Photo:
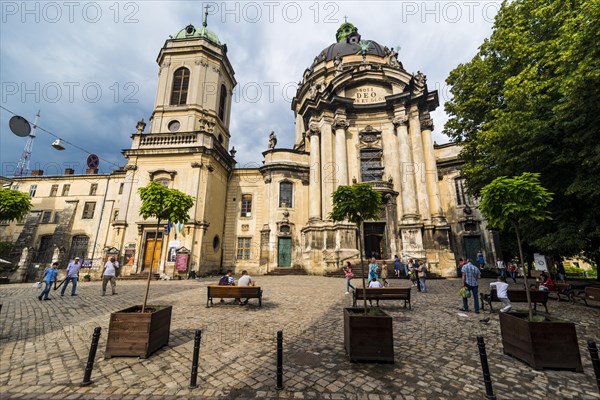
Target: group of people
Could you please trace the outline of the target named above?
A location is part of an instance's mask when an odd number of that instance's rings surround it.
[[[61,293],[61,297],[64,296],[68,285],[71,283],[71,296],[77,296],[77,281],[78,283],[81,267],[81,261],[80,257],[75,257],[73,261],[69,263],[66,269],[66,277],[58,286],[62,286]],[[46,300],[51,300],[49,296],[50,290],[53,284],[56,290],[59,262],[54,262],[50,267],[46,268],[39,283],[45,285],[41,293],[38,297],[39,301]],[[111,257],[105,264],[102,273],[102,297],[106,292],[106,287],[110,281],[113,296],[116,295],[116,276],[119,265],[115,257]]]
[[[467,262],[462,265],[461,270],[462,283],[463,287],[461,291],[463,306],[460,310],[465,312],[469,312],[469,297],[473,298],[474,313],[479,313],[480,306],[479,301],[478,285],[481,274],[481,269],[473,264],[469,258]],[[495,282],[490,282],[490,287],[496,290],[497,296],[504,306],[500,311],[503,312],[509,312],[512,306],[508,297],[508,289],[509,285],[506,282],[505,276],[500,275]]]
[[[368,268],[368,288],[379,288],[389,286],[388,277],[388,267],[386,261],[382,261],[381,268],[377,263],[376,258],[371,258]],[[410,276],[412,281],[411,287],[417,287],[419,292],[427,292],[426,280],[427,274],[426,267],[423,261],[414,262],[412,259],[405,264],[405,272],[406,276]],[[343,268],[346,288],[345,294],[349,294],[351,290],[356,290],[351,281],[355,276],[352,270],[352,264],[348,260]],[[394,261],[394,266],[397,278],[399,276],[400,270],[400,260],[396,254]]]
[[[242,276],[238,280],[237,285],[236,285],[232,270],[230,269],[219,279],[218,285],[223,286],[255,286],[255,281],[251,277],[246,270],[242,270]],[[241,299],[235,299],[235,303],[236,302],[243,306],[248,304],[249,299],[246,299],[242,302]],[[224,304],[224,299],[221,299],[220,302]]]

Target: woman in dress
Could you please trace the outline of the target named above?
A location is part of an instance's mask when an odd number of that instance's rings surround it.
[[[350,288],[354,291],[355,291],[355,289],[353,285],[351,285],[350,281],[354,276],[353,272],[352,271],[352,266],[350,262],[351,261],[347,261],[345,267],[344,265],[343,270],[345,275],[346,285],[346,290],[345,294],[349,294]]]

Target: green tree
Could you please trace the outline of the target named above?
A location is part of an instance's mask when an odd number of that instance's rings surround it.
[[[361,229],[362,229],[363,221],[378,218],[382,201],[380,193],[374,190],[370,184],[357,184],[350,186],[339,186],[332,195],[333,205],[333,209],[329,216],[329,218],[336,222],[343,221],[348,221],[356,225],[361,265],[363,288],[366,288],[366,276],[364,264]],[[364,297],[364,308],[366,314],[367,308],[366,297]]]
[[[527,173],[512,178],[504,177],[499,177],[483,188],[481,192],[482,200],[478,206],[492,227],[503,229],[508,224],[512,225],[516,233],[521,265],[525,266],[520,233],[520,226],[525,221],[543,221],[551,218],[546,208],[552,200],[552,194],[540,184],[539,174]],[[524,274],[524,279],[530,320],[534,319],[527,279],[527,274]]]
[[[20,220],[26,217],[32,207],[31,202],[31,198],[25,193],[15,190],[0,188],[0,221],[7,221]]]
[[[194,198],[175,189],[170,189],[159,183],[152,181],[147,186],[137,189],[141,199],[140,215],[145,219],[152,218],[157,218],[156,233],[158,239],[158,233],[161,227],[161,222],[184,223],[190,219],[188,213],[194,202]],[[154,260],[155,250],[157,241],[155,239],[150,264],[150,268],[142,310],[144,312],[147,304],[150,282],[152,275],[152,267]]]
[[[540,173],[541,183],[556,195],[550,206],[554,220],[534,224],[526,223],[522,227],[530,244],[546,252],[568,256],[584,256],[595,261],[596,267],[600,266],[600,143],[597,139],[600,134],[600,48],[600,4],[598,0],[515,0],[503,3],[497,15],[491,37],[485,40],[472,60],[455,68],[447,79],[453,98],[444,105],[450,117],[445,127],[445,133],[464,146],[460,155],[464,162],[462,173],[472,194],[477,194],[484,186],[500,176],[515,176],[527,171]]]

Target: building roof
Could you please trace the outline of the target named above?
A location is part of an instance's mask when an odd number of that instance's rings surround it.
[[[359,43],[361,41],[361,37],[356,26],[348,22],[344,22],[338,29],[336,33],[336,41],[338,42],[332,44],[319,53],[316,62],[333,60],[337,57],[341,57],[349,55],[361,54],[361,47]],[[374,41],[368,41],[371,45],[366,52],[367,55],[377,55],[382,57],[386,56],[384,47]]]
[[[219,46],[223,45],[222,44],[217,35],[213,32],[209,30],[204,25],[201,29],[197,29],[191,24],[190,24],[179,31],[173,39],[183,39],[204,38]]]

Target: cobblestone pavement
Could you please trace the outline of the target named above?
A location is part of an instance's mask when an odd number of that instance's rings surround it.
[[[381,302],[382,307],[393,316],[395,365],[350,364],[343,349],[343,307],[350,305],[352,296],[344,295],[344,279],[309,276],[257,277],[264,290],[263,307],[259,309],[254,299],[245,307],[229,304],[206,308],[206,285],[217,278],[194,281],[151,282],[150,304],[173,304],[170,344],[147,359],[117,357],[105,360],[104,355],[110,313],[142,302],[145,283],[140,281],[118,281],[118,295],[101,297],[100,282],[80,282],[77,297],[59,297],[59,291],[51,292],[52,301],[39,301],[31,284],[0,285],[0,301],[4,304],[0,313],[0,397],[28,399],[110,399],[217,398],[242,399],[285,398],[294,399],[483,399],[485,394],[476,342],[477,334],[485,337],[494,389],[498,399],[600,399],[586,342],[589,337],[600,343],[600,308],[551,300],[548,305],[551,315],[576,322],[584,373],[551,370],[535,371],[527,365],[503,354],[497,313],[461,313],[458,279],[429,281],[429,293],[413,293],[413,310],[404,309],[399,302]],[[103,329],[90,386],[80,388],[93,330],[97,325]],[[275,337],[278,330],[284,331],[284,390],[275,391]],[[200,355],[199,388],[188,389],[192,359],[194,331],[202,328],[203,338]],[[406,281],[393,280],[391,285],[407,285]],[[487,325],[478,321],[488,315],[491,319]],[[516,304],[515,309],[525,309],[525,304]],[[487,286],[485,279],[479,288]]]

